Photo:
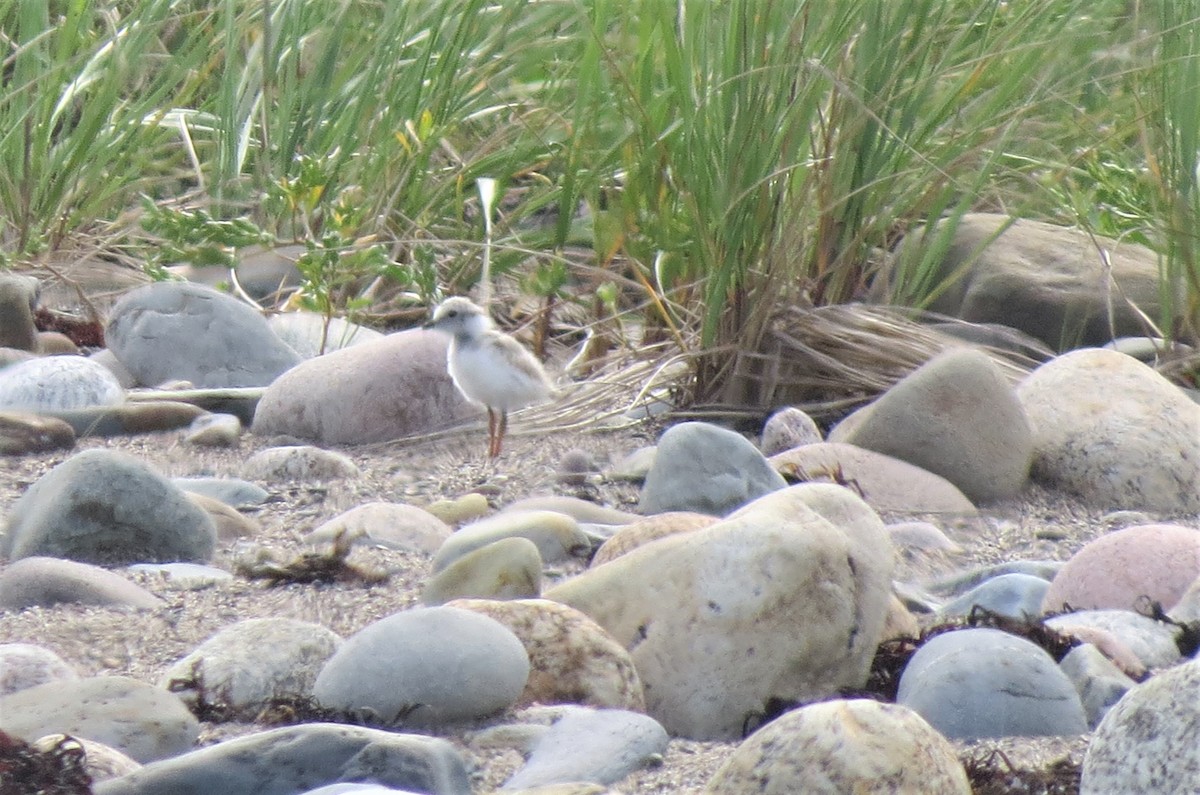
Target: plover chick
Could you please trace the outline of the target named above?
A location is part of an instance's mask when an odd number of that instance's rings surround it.
[[[553,386],[539,361],[515,339],[497,330],[484,310],[465,297],[451,297],[441,303],[424,327],[452,334],[447,359],[449,373],[458,390],[470,401],[481,404],[487,409],[489,422],[489,457],[494,459],[500,454],[502,441],[507,428],[508,411],[545,401],[553,393]]]

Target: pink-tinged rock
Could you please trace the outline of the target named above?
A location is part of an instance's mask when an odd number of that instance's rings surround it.
[[[386,441],[445,429],[477,417],[480,410],[467,402],[452,383],[446,368],[447,337],[436,333],[417,329],[392,334],[380,340],[340,350],[304,362],[287,371],[271,384],[258,405],[252,431],[260,435],[288,435],[325,444],[358,444]]]
[[[1043,611],[1062,611],[1066,604],[1075,609],[1106,608],[1136,610],[1146,598],[1159,603],[1166,611],[1174,606],[1200,574],[1200,531],[1173,524],[1152,524],[1126,528],[1103,536],[1085,545],[1066,563],[1053,580],[1043,600]]]

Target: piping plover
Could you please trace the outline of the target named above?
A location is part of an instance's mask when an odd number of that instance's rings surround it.
[[[424,327],[452,334],[447,359],[449,373],[458,390],[470,401],[481,404],[487,409],[489,421],[489,457],[495,459],[499,454],[507,426],[508,411],[545,401],[553,393],[553,387],[539,360],[515,339],[497,330],[485,311],[466,297],[450,297],[440,304]]]

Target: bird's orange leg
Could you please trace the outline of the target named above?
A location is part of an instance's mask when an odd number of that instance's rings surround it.
[[[489,445],[488,452],[489,458],[495,459],[498,455],[498,445],[496,440],[497,418],[496,414],[492,408],[487,407],[488,417],[488,429]]]
[[[493,457],[500,456],[502,441],[507,429],[507,411],[500,411],[497,427],[497,432],[495,440]]]

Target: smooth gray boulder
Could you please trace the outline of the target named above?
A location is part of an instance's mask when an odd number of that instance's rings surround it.
[[[0,571],[0,610],[21,610],[32,607],[49,607],[60,604],[94,605],[143,609],[153,609],[163,606],[163,602],[156,596],[117,573],[94,565],[52,557],[32,556],[17,560]]]
[[[304,311],[277,313],[268,319],[268,324],[281,339],[306,360],[341,349],[381,339],[386,336],[380,332],[348,321],[337,316],[327,319],[319,313]]]
[[[136,289],[123,296],[114,307],[106,331],[106,342],[121,364],[143,385],[154,386],[170,381],[185,380],[198,387],[255,387],[268,385],[281,374],[301,361],[301,357],[281,340],[257,311],[233,297],[204,286],[183,282],[156,282]]]
[[[1157,319],[1162,303],[1159,256],[1149,248],[1089,234],[1082,230],[998,214],[974,213],[965,215],[951,232],[950,244],[930,283],[948,285],[926,308],[971,322],[1003,324],[1032,335],[1059,351],[1081,346],[1103,344],[1115,337],[1144,335],[1143,314]],[[871,300],[889,303],[906,303],[894,290],[900,280],[892,273],[884,273],[872,284]],[[926,234],[927,227],[911,230],[898,250],[897,267],[902,267],[906,248]],[[1181,284],[1175,299],[1177,307],[1186,305]],[[946,230],[934,226],[937,235]]]
[[[480,409],[468,403],[451,381],[446,363],[448,336],[416,328],[307,360],[273,383],[259,402],[252,429],[257,435],[285,435],[326,444],[360,444],[386,441],[445,429],[478,418]]]
[[[968,348],[943,352],[895,384],[859,415],[849,432],[832,438],[908,462],[949,480],[974,502],[986,502],[1011,497],[1019,493],[1027,481],[1033,454],[1033,431],[1019,400],[997,365],[984,353]]]
[[[640,713],[623,710],[597,710],[584,707],[571,707],[540,739],[524,765],[503,786],[502,790],[514,790],[570,783],[587,782],[607,785],[617,783],[631,773],[645,766],[649,760],[665,754],[669,738],[664,728],[652,718]]]
[[[191,749],[199,736],[199,722],[174,695],[167,691],[126,677],[102,676],[69,681],[59,680],[24,689],[0,698],[0,730],[31,742],[48,734],[59,733],[82,736],[108,745],[143,763],[174,756]]]
[[[464,760],[452,744],[444,739],[336,724],[312,723],[274,729],[233,739],[150,765],[122,777],[98,783],[94,788],[97,795],[293,795],[337,782],[371,782],[430,795],[470,795],[471,787]]]
[[[646,477],[638,509],[644,515],[673,511],[692,511],[718,516],[724,516],[759,497],[787,486],[785,479],[774,470],[760,451],[740,434],[708,423],[686,422],[670,427],[660,439],[654,461]]]
[[[524,689],[529,675],[529,658],[520,640],[507,628],[489,617],[456,608],[440,606],[405,610],[374,622],[348,638],[321,670],[313,687],[313,696],[324,708],[371,715],[376,721],[406,725],[433,726],[492,715],[514,705]]]
[[[957,740],[1013,736],[1079,735],[1087,731],[1087,723],[1080,697],[1071,681],[1042,648],[1025,639],[995,629],[975,628],[943,633],[925,642],[909,660],[900,680],[896,703],[914,710],[947,738]]]
[[[125,400],[125,391],[114,375],[105,367],[89,359],[77,356],[54,356],[31,359],[0,369],[0,411],[18,411],[39,413],[117,405]]]
[[[73,456],[33,483],[9,509],[5,534],[0,537],[0,554],[12,560],[38,555],[102,564],[185,561],[207,561],[215,551],[216,531],[212,519],[171,482],[132,456],[105,449],[91,449]]]

